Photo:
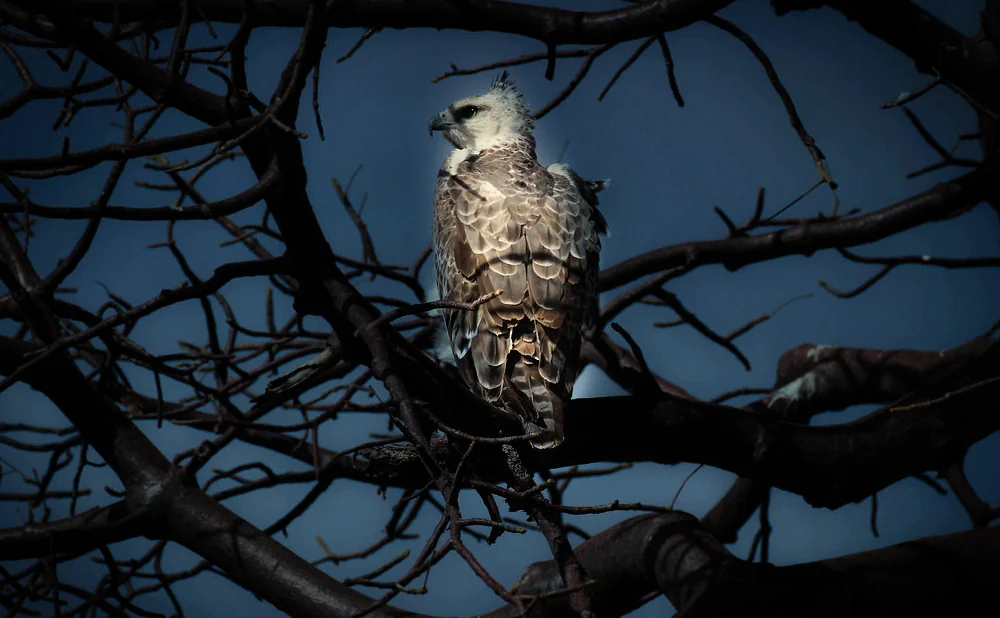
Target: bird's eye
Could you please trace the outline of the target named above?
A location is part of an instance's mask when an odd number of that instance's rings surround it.
[[[466,106],[458,110],[457,116],[463,120],[467,120],[472,118],[477,115],[479,109],[474,106]]]

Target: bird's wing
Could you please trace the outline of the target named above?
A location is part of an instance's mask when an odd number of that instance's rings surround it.
[[[571,392],[579,370],[579,352],[583,331],[591,326],[596,320],[598,308],[597,274],[599,269],[600,233],[604,230],[603,219],[596,209],[597,202],[593,192],[582,192],[579,177],[566,166],[549,166],[553,178],[552,203],[548,204],[538,225],[528,231],[528,243],[532,258],[532,270],[537,278],[551,277],[545,290],[553,292],[546,297],[541,290],[533,294],[535,304],[547,310],[553,303],[558,305],[551,313],[536,311],[536,319],[544,329],[539,332],[539,341],[542,347],[539,358],[542,375],[548,382],[563,384],[568,397]],[[546,228],[557,240],[549,244],[561,247],[559,254],[553,253],[559,268],[554,272],[545,272],[536,265],[544,258]],[[531,230],[539,229],[539,242],[533,242]]]
[[[443,311],[446,326],[459,367],[466,379],[487,399],[494,401],[499,399],[511,346],[512,325],[525,316],[521,301],[526,287],[524,262],[526,245],[520,227],[514,223],[504,207],[506,197],[483,176],[463,165],[453,174],[442,172],[436,187],[434,238],[437,279],[442,298],[470,303],[499,289],[503,291],[501,296],[484,304],[474,311],[451,309]]]
[[[437,275],[442,298],[471,302],[500,288],[504,293],[473,311],[445,310],[445,321],[458,364],[466,378],[489,400],[499,400],[505,381],[521,392],[529,405],[521,406],[524,413],[543,420],[547,428],[561,434],[561,401],[569,398],[578,368],[581,331],[596,307],[596,277],[600,244],[591,214],[593,210],[570,176],[548,173],[534,162],[484,157],[460,164],[454,174],[441,173],[435,193],[435,244]]]

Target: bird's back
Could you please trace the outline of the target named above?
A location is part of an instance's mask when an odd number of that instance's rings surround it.
[[[439,176],[435,196],[435,238],[437,277],[442,298],[471,303],[500,289],[502,294],[471,311],[445,310],[445,323],[460,371],[472,388],[489,401],[501,403],[524,418],[527,432],[545,429],[549,434],[532,442],[538,448],[556,446],[562,439],[562,410],[571,393],[577,375],[582,331],[596,309],[596,277],[600,244],[594,211],[570,174],[551,173],[537,163],[531,143],[516,143],[447,162]]]

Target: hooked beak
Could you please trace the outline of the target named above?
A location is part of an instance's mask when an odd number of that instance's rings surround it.
[[[449,128],[453,125],[448,118],[446,112],[441,112],[441,113],[432,118],[428,125],[429,133],[432,137],[434,131],[442,131]]]

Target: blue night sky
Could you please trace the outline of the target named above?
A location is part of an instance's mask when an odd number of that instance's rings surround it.
[[[657,45],[650,48],[599,103],[599,91],[640,42],[621,44],[599,58],[576,93],[536,125],[539,161],[548,166],[570,140],[563,159],[585,177],[614,179],[601,201],[612,235],[605,240],[602,264],[611,265],[658,246],[724,237],[726,229],[712,208],[718,204],[737,223],[751,215],[759,186],[767,188],[765,214],[771,214],[813,185],[819,176],[760,65],[740,41],[710,25],[699,23],[668,36],[685,107],[675,105]],[[952,271],[916,265],[900,267],[858,298],[838,300],[818,286],[819,279],[846,290],[868,279],[879,267],[849,263],[832,250],[728,271],[720,266],[707,266],[667,285],[703,321],[723,334],[799,295],[813,295],[789,305],[774,318],[736,341],[753,365],[752,372],[688,327],[655,329],[650,322],[675,318],[665,309],[637,305],[618,319],[640,342],[653,370],[699,397],[709,398],[733,388],[771,386],[779,355],[800,343],[936,350],[956,346],[983,332],[1000,316],[996,269]],[[359,236],[332,191],[331,176],[345,182],[363,164],[350,193],[357,206],[367,192],[364,215],[383,263],[411,265],[430,240],[431,198],[437,170],[451,146],[427,135],[427,120],[455,99],[485,90],[494,72],[430,83],[452,63],[465,68],[545,49],[536,41],[502,34],[423,30],[379,32],[348,61],[336,63],[362,32],[333,29],[323,58],[319,97],[327,140],[317,137],[307,88],[299,120],[311,199],[326,236],[338,254],[361,259]],[[840,209],[876,210],[964,172],[948,168],[907,181],[904,175],[938,160],[899,109],[880,109],[879,104],[928,83],[909,59],[830,9],[775,16],[767,2],[742,0],[719,13],[751,34],[770,57],[839,184]],[[968,518],[953,496],[940,497],[918,480],[907,479],[879,493],[879,538],[869,529],[870,501],[833,511],[812,509],[796,496],[776,490],[771,501],[771,560],[779,565],[821,559],[969,528]],[[167,250],[146,248],[166,239],[165,223],[105,221],[86,260],[65,284],[79,290],[67,299],[94,311],[108,300],[104,286],[135,305],[186,279]],[[324,556],[317,535],[337,554],[357,550],[377,540],[399,490],[382,499],[372,487],[340,480],[279,539],[308,560]],[[75,151],[123,139],[107,110],[84,110],[69,128],[49,131],[61,102],[35,104],[0,123],[0,157],[47,156],[57,152],[65,134]],[[857,250],[863,255],[1000,256],[997,214],[982,205],[959,219],[931,224]],[[574,482],[565,496],[569,504],[600,504],[616,499],[668,505],[692,466],[641,465],[612,477]],[[501,603],[454,555],[431,571],[428,595],[397,598],[398,607],[440,615],[475,615]],[[214,574],[174,586],[189,616],[231,615],[276,616],[277,610]],[[201,305],[188,301],[141,321],[131,336],[154,355],[178,351],[178,341],[205,342]],[[298,29],[255,29],[247,55],[251,88],[266,101],[299,37]],[[179,222],[176,239],[198,274],[205,278],[221,263],[253,258],[242,245],[219,246],[231,237],[211,222]],[[909,106],[946,148],[977,123],[969,105],[941,86]],[[474,545],[479,560],[506,586],[515,582],[529,563],[551,557],[541,535],[505,535],[496,546]],[[20,182],[40,205],[85,206],[96,197],[110,165],[103,165],[69,180]],[[82,222],[41,220],[28,252],[39,272],[46,273],[68,252],[85,226]],[[44,397],[19,384],[0,396],[1,421],[63,426],[63,417]],[[282,486],[225,504],[261,528],[281,517],[310,487]],[[582,61],[559,60],[554,82],[544,80],[544,62],[510,70],[530,105],[539,109],[562,89]],[[735,475],[706,467],[689,481],[675,506],[700,517],[726,492]],[[1000,503],[996,435],[971,449],[967,464],[970,480],[987,502]],[[239,320],[249,328],[265,328],[265,282],[241,280],[223,289]],[[345,414],[321,434],[322,446],[346,449],[387,426],[382,416]],[[135,187],[133,181],[164,182],[163,176],[133,161],[111,204],[148,207],[171,203],[176,196]],[[209,201],[236,194],[255,182],[246,162],[240,159],[211,171],[198,185]],[[979,0],[928,0],[918,3],[967,35],[978,30]],[[205,473],[260,459],[277,471],[304,470],[304,465],[237,443],[216,457]],[[44,469],[45,459],[0,446],[3,491],[28,491],[19,474]],[[193,429],[143,426],[168,458],[210,437]],[[323,566],[336,578],[355,576],[372,570],[404,549],[418,550],[423,539],[384,548],[368,561]],[[88,468],[84,477],[93,491],[82,508],[111,503],[103,486],[122,487],[106,469]],[[833,195],[823,186],[791,208],[786,216],[809,216],[830,211]],[[576,387],[576,397],[617,394],[619,388],[590,368]],[[105,573],[100,566],[80,561],[61,567],[60,577],[87,586]],[[151,135],[164,136],[202,127],[178,112],[168,112]],[[67,80],[44,55],[25,53],[43,85]],[[616,513],[573,520],[594,533],[629,515]],[[364,291],[415,300],[403,286],[364,281]],[[168,553],[165,569],[187,569],[198,558],[180,547]],[[17,76],[6,61],[0,64],[0,96],[17,92]],[[869,406],[820,416],[817,423],[843,423],[873,409]],[[631,615],[646,618],[674,611],[662,596]],[[0,527],[19,525],[28,518],[24,504],[0,513]],[[731,551],[745,557],[757,525],[754,516]],[[196,65],[191,81],[218,91],[221,81]],[[584,11],[619,7],[619,1],[561,2]],[[161,594],[139,602],[149,610],[171,613],[169,601]],[[153,394],[152,376],[134,369],[128,374],[142,391]],[[112,548],[120,559],[149,546],[141,539]],[[234,217],[240,224],[260,221],[263,203]],[[164,395],[176,401],[189,390],[167,381]],[[193,28],[191,46],[210,42],[203,24]],[[281,299],[276,310],[279,325],[292,315],[291,303]],[[429,510],[413,530],[428,533],[437,515]],[[978,145],[965,143],[955,154],[977,159]],[[53,487],[69,488],[74,468],[70,465]],[[267,421],[289,424],[299,419],[276,411]],[[483,507],[467,499],[467,515],[478,516]],[[0,331],[10,336],[17,326],[5,320]],[[215,26],[226,41],[235,27]],[[53,516],[65,515],[65,505],[54,501]],[[622,410],[607,422],[628,422]]]

